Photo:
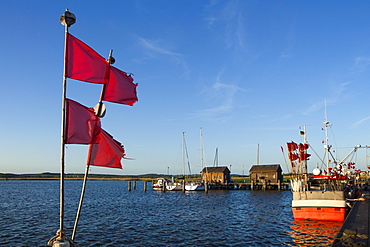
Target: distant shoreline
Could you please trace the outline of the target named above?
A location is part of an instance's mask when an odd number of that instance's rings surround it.
[[[133,178],[89,178],[86,180],[101,180],[101,181],[105,180],[110,181],[108,180],[127,181],[141,181],[146,182],[154,180],[153,178],[137,178],[131,177]],[[50,178],[32,177],[14,177],[6,178],[2,177],[1,176],[0,181],[13,180],[58,180],[61,178]],[[65,178],[65,180],[83,180],[83,176],[82,178]]]

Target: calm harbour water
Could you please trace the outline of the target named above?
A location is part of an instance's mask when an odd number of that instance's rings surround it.
[[[153,191],[148,182],[148,190],[144,191],[142,182],[137,182],[137,188],[128,191],[128,181],[88,181],[81,215],[75,241],[80,246],[235,246],[330,246],[336,231],[340,229],[341,223],[306,221],[293,221],[291,209],[291,191],[286,191],[213,190],[208,192],[165,192]],[[0,181],[0,246],[46,246],[47,241],[54,236],[59,227],[59,181]],[[65,181],[65,232],[71,236],[81,190],[82,181]]]

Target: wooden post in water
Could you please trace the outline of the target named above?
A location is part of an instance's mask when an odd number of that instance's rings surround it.
[[[147,182],[145,180],[144,185],[144,191],[148,190],[147,189]]]
[[[136,181],[134,181],[134,190],[136,190]]]
[[[128,184],[128,191],[131,191],[131,181],[129,181]]]
[[[251,190],[255,189],[254,188],[254,183],[252,179],[251,181]]]
[[[263,183],[262,188],[263,186],[263,190],[266,190],[267,184],[266,186],[266,181],[264,179]]]
[[[278,189],[280,192],[281,188],[281,182],[282,181],[278,180]]]
[[[182,183],[182,192],[185,192],[185,180],[183,180]]]
[[[208,193],[208,182],[205,182],[204,184],[205,188],[205,192]]]

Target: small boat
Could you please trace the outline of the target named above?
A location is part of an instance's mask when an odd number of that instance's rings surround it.
[[[159,178],[156,183],[153,183],[152,188],[154,190],[160,191],[164,190],[164,187],[166,183],[168,180],[164,178]]]
[[[304,142],[299,144],[292,142],[287,142],[289,165],[290,163],[290,179],[293,196],[292,205],[292,210],[294,219],[322,220],[323,221],[344,221],[349,209],[347,199],[357,197],[355,176],[360,172],[354,169],[354,162],[349,162],[345,163],[344,161],[361,146],[357,146],[341,161],[335,160],[331,150],[332,146],[328,144],[328,138],[327,129],[330,122],[324,122],[324,127],[326,131],[325,150],[325,155],[323,165],[325,168],[323,171],[317,167],[313,170],[313,175],[307,174],[307,161],[310,156],[307,151],[310,147],[306,139],[306,130],[300,132],[304,137]]]
[[[181,191],[182,189],[182,183],[173,182],[165,178],[158,178],[157,182],[152,185],[152,189],[158,191]]]
[[[185,138],[185,134],[183,131],[182,136],[182,163],[184,174],[185,172],[185,159],[188,166],[190,177],[191,175],[191,167],[190,165],[188,153]],[[185,182],[185,191],[204,191],[205,189],[204,183],[199,181],[192,181],[190,182]],[[184,176],[185,178],[185,175]]]
[[[191,182],[189,183],[185,183],[185,190],[188,191],[203,191],[205,190],[205,186],[204,183],[200,182]]]

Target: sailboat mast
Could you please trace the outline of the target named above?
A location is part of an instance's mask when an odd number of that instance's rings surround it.
[[[218,161],[218,147],[216,147],[215,156],[214,161],[214,165],[212,166],[217,167],[218,167],[219,162]]]
[[[185,132],[182,132],[182,170],[184,178],[185,178],[185,138],[184,136]]]
[[[203,147],[204,149],[202,134],[202,128],[200,128],[200,153],[201,167],[202,171],[204,167],[204,162],[203,157],[204,159],[204,155],[203,151],[204,153]]]

